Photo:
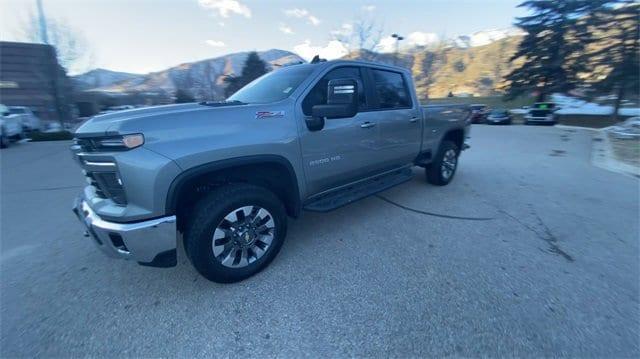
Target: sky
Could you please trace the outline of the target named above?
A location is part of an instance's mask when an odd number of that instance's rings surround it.
[[[71,73],[97,68],[136,73],[159,71],[182,63],[211,58],[234,52],[276,48],[295,52],[307,59],[318,53],[329,59],[343,55],[346,48],[335,40],[336,35],[349,33],[358,19],[373,23],[383,31],[378,50],[391,52],[395,45],[390,35],[396,33],[405,36],[404,45],[428,44],[439,38],[470,34],[478,31],[512,27],[516,16],[524,16],[524,10],[516,7],[523,0],[326,0],[322,1],[258,0],[42,0],[46,16],[64,24],[88,43],[87,60]],[[36,0],[0,0],[0,41],[25,41],[23,27],[31,13],[35,13]]]

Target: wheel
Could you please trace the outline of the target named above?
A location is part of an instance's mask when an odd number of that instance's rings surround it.
[[[444,140],[441,145],[437,155],[433,162],[426,167],[425,172],[427,181],[432,184],[440,186],[448,185],[453,178],[457,169],[459,150],[455,143],[447,140]]]
[[[185,248],[188,258],[199,273],[209,280],[222,283],[230,283],[243,280],[259,272],[269,264],[280,250],[286,235],[287,219],[284,205],[273,193],[264,188],[247,184],[230,184],[219,188],[210,193],[196,205],[192,218],[187,225],[185,236]]]
[[[5,130],[3,128],[2,133],[0,136],[0,148],[7,148],[9,144],[9,139],[6,134]]]

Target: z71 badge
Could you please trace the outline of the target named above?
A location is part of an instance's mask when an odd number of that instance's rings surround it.
[[[274,118],[284,117],[285,113],[286,112],[282,110],[280,111],[260,111],[256,112],[255,118],[257,119]]]

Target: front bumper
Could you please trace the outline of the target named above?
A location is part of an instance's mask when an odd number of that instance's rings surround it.
[[[176,250],[177,239],[176,222],[176,216],[165,217],[133,223],[116,223],[103,220],[93,211],[81,195],[74,202],[73,211],[84,225],[87,232],[101,251],[110,257],[133,260],[145,265],[160,267],[168,267],[175,266],[177,261]]]
[[[488,117],[486,121],[488,123],[496,123],[494,124],[506,123],[511,122],[511,119],[507,117],[503,117],[497,118]]]
[[[555,117],[547,118],[549,117],[541,117],[525,116],[525,121],[529,122],[550,123],[555,123]]]

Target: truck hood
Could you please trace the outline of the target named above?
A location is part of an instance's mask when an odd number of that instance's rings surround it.
[[[78,137],[89,137],[111,135],[122,134],[121,130],[125,127],[135,126],[136,123],[141,124],[151,120],[158,120],[167,119],[186,114],[209,110],[212,108],[195,103],[189,103],[187,104],[167,105],[120,111],[95,116],[88,120],[76,130],[75,135]],[[139,129],[144,131],[144,128]]]

